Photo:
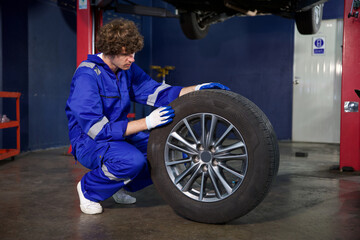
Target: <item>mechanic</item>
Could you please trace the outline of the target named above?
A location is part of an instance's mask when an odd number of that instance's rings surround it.
[[[83,213],[90,214],[102,213],[103,209],[99,202],[113,196],[116,203],[131,204],[136,202],[135,198],[127,194],[127,192],[134,192],[152,184],[147,159],[147,148],[149,133],[143,132],[170,123],[175,115],[174,111],[168,104],[179,96],[196,90],[214,88],[229,90],[226,86],[218,83],[208,83],[187,87],[172,86],[155,81],[134,63],[135,53],[143,49],[143,37],[139,32],[134,22],[123,19],[116,19],[101,27],[97,35],[96,46],[100,54],[91,55],[79,65],[73,76],[70,92],[66,107],[66,114],[68,118],[69,136],[72,147],[72,154],[82,165],[92,170],[85,174],[77,185],[77,189],[80,200],[80,208]],[[129,121],[127,117],[130,110],[131,101],[158,107],[145,118]]]

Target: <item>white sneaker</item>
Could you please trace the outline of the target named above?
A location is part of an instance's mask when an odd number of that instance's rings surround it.
[[[99,203],[86,199],[83,194],[81,186],[81,180],[77,185],[77,189],[80,201],[80,208],[83,213],[88,214],[97,214],[102,213],[103,209],[101,205]]]
[[[123,204],[134,204],[136,202],[136,198],[133,197],[127,194],[124,189],[120,189],[118,192],[113,195],[113,197],[116,203]]]

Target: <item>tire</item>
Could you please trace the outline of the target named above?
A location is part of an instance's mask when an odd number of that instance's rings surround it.
[[[296,25],[299,32],[300,33],[306,35],[313,34],[317,33],[320,28],[323,14],[323,4],[319,4],[306,11],[296,13],[295,16]]]
[[[186,37],[192,40],[196,40],[204,38],[208,33],[209,29],[209,26],[200,26],[199,23],[199,19],[197,14],[193,12],[189,12],[185,13],[180,14],[180,22],[181,28],[183,32]]]
[[[277,173],[279,165],[279,153],[277,140],[273,129],[268,119],[256,105],[240,95],[229,91],[217,90],[202,90],[187,94],[177,99],[170,104],[176,112],[172,123],[161,128],[153,130],[150,134],[148,149],[148,157],[151,168],[151,176],[155,186],[161,196],[173,209],[176,213],[183,217],[194,221],[206,223],[224,223],[242,216],[256,207],[266,196]]]

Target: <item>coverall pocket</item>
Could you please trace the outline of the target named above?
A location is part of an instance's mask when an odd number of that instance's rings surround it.
[[[77,158],[80,163],[85,167],[92,170],[100,166],[101,166],[103,157],[106,152],[108,148],[108,144],[106,143],[98,143],[91,139],[92,138],[87,138],[76,151]]]
[[[109,91],[108,91],[105,93],[100,95],[103,104],[104,110],[104,114],[107,115],[111,115],[112,110],[113,111],[116,110],[117,106],[121,98],[119,92]],[[108,109],[109,111],[109,112],[107,111]],[[111,108],[111,111],[110,110]]]

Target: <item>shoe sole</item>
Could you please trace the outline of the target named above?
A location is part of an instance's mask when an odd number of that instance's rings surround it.
[[[101,209],[101,211],[91,212],[87,212],[86,208],[83,208],[82,204],[81,206],[80,204],[80,208],[83,213],[89,215],[93,215],[100,214],[104,211]]]

